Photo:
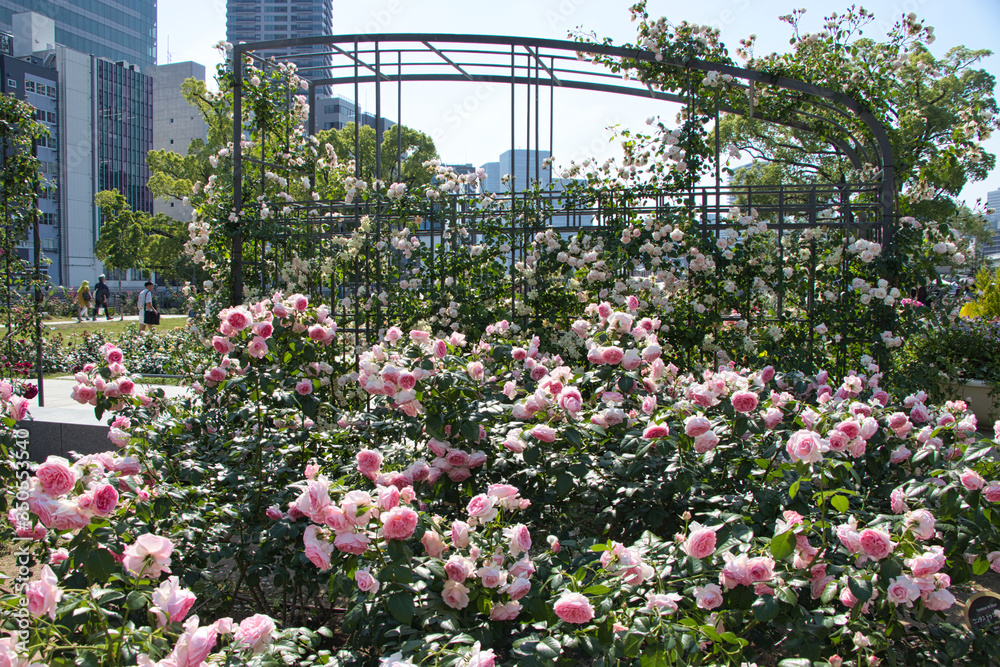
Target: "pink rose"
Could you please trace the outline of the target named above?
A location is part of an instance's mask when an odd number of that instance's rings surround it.
[[[154,606],[151,610],[158,618],[158,627],[164,627],[170,622],[178,622],[183,620],[192,607],[197,597],[189,590],[181,587],[177,576],[171,576],[164,580],[152,594],[152,602]]]
[[[604,364],[613,365],[618,365],[624,359],[624,351],[620,348],[616,346],[612,346],[601,349],[601,358]]]
[[[931,550],[904,561],[905,565],[911,569],[914,578],[926,577],[934,574],[940,571],[946,564],[946,559],[941,546],[933,546]]]
[[[982,489],[985,484],[984,478],[976,472],[968,468],[967,468],[960,474],[960,480],[963,486],[970,491],[975,490]]]
[[[697,453],[704,453],[714,449],[721,439],[719,437],[715,432],[710,430],[700,435],[695,438],[694,446]]]
[[[393,540],[404,540],[408,539],[413,535],[418,519],[417,513],[408,507],[399,506],[391,510],[383,516],[383,524],[382,533],[386,539]]]
[[[469,545],[469,526],[467,523],[460,521],[454,521],[452,524],[451,535],[451,539],[454,546],[458,548],[463,548]]]
[[[1000,502],[1000,481],[991,481],[985,488],[983,492],[983,496],[987,501],[995,503]]]
[[[480,568],[475,572],[483,586],[487,588],[498,588],[506,583],[507,572],[495,565],[492,565]]]
[[[887,557],[893,550],[896,544],[892,542],[889,535],[884,530],[868,528],[862,531],[859,535],[859,543],[861,548],[865,554],[874,560],[881,560]]]
[[[146,533],[137,538],[124,552],[123,567],[133,575],[157,578],[163,572],[170,572],[169,567],[171,560],[170,556],[173,549],[173,543],[167,538]]]
[[[519,600],[529,593],[531,589],[531,582],[527,577],[523,576],[512,575],[514,579],[500,590],[507,593],[512,600]]]
[[[333,545],[336,549],[342,552],[358,556],[363,554],[368,550],[370,542],[368,536],[362,533],[348,532],[344,532],[336,535]]]
[[[583,624],[587,623],[594,618],[594,608],[586,597],[578,593],[566,592],[560,598],[554,605],[553,609],[557,616],[562,620],[568,623],[577,624]]]
[[[469,596],[468,598],[469,589],[460,582],[449,580],[443,586],[442,597],[446,605],[454,609],[463,609],[469,604]]]
[[[313,384],[311,380],[307,379],[303,379],[296,383],[295,387],[295,391],[301,396],[305,396],[311,394],[313,391]]]
[[[723,600],[721,588],[715,584],[709,584],[703,587],[695,587],[694,592],[696,599],[696,603],[699,608],[710,610],[721,606]]]
[[[326,532],[314,525],[311,525],[306,528],[303,539],[305,547],[305,556],[321,571],[329,570],[331,563],[331,556],[333,547],[325,538]]]
[[[905,527],[910,530],[918,540],[924,541],[932,538],[935,533],[935,517],[927,509],[919,509],[907,513],[905,517]]]
[[[540,424],[532,428],[531,435],[542,442],[550,443],[554,441],[557,433],[553,428]]]
[[[452,449],[447,452],[445,459],[448,463],[450,465],[458,467],[464,466],[468,466],[470,455],[465,451],[458,449]]]
[[[450,580],[455,581],[460,583],[465,581],[473,572],[473,565],[468,559],[458,555],[454,555],[449,558],[445,565],[445,571]]]
[[[91,508],[97,516],[108,516],[114,509],[117,505],[119,498],[119,494],[115,487],[109,484],[100,485],[94,492],[93,501]]]
[[[510,553],[514,558],[523,553],[529,552],[532,544],[530,533],[527,527],[523,524],[517,524],[503,530],[503,536],[509,540],[510,549]]]
[[[761,370],[760,377],[761,381],[766,384],[775,377],[775,369],[771,366],[767,366]]]
[[[823,452],[827,450],[828,444],[821,439],[817,433],[807,430],[799,430],[790,437],[786,445],[786,449],[793,462],[815,463],[823,460]]]
[[[923,601],[926,608],[933,611],[943,611],[955,604],[957,598],[946,589],[942,588],[926,594],[923,597]]]
[[[733,407],[737,412],[746,413],[753,411],[758,406],[758,397],[756,393],[749,391],[741,390],[732,394],[731,401]]]
[[[383,460],[382,454],[378,450],[362,449],[356,456],[356,460],[359,473],[373,481],[378,474]]]
[[[39,580],[29,583],[26,589],[27,606],[30,614],[37,618],[46,613],[51,620],[55,620],[55,609],[62,596],[62,591],[58,585],[58,579],[54,573],[48,565],[43,565]]]
[[[434,530],[427,530],[421,538],[421,542],[429,556],[436,558],[440,558],[447,547],[441,535]]]
[[[262,653],[271,642],[275,628],[275,623],[270,617],[260,614],[256,614],[241,621],[238,628],[235,632],[233,638],[234,643],[241,646],[251,648],[253,654]]]
[[[494,604],[490,612],[489,619],[495,621],[508,621],[515,620],[518,616],[523,606],[518,601],[512,601],[505,604]]]
[[[887,590],[887,596],[890,602],[897,605],[902,604],[908,607],[912,607],[912,603],[920,597],[920,590],[911,577],[904,575],[900,575],[891,580]]]
[[[234,349],[234,345],[227,337],[219,336],[213,336],[212,341],[212,346],[219,354],[228,355]]]
[[[72,490],[79,478],[79,472],[69,466],[69,462],[65,458],[54,456],[49,456],[44,463],[37,468],[35,475],[45,492],[51,496],[58,497]]]
[[[685,421],[685,434],[691,437],[696,437],[708,431],[712,428],[711,421],[703,415],[691,415]]]
[[[642,438],[650,440],[664,438],[669,435],[669,429],[666,425],[652,424],[647,426],[643,433]]]
[[[369,569],[365,568],[356,571],[354,576],[358,589],[365,592],[377,593],[380,587],[380,582],[371,575]]]
[[[694,522],[691,527],[691,532],[682,547],[685,553],[694,558],[702,559],[710,555],[714,552],[717,540],[716,531],[711,528],[703,527]]]

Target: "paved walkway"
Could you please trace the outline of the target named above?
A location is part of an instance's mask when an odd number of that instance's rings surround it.
[[[86,404],[81,404],[71,398],[72,388],[77,382],[68,375],[65,379],[45,379],[43,384],[44,394],[44,407],[39,407],[37,397],[29,402],[29,412],[36,421],[55,422],[70,424],[95,425],[106,425],[105,421],[98,420],[95,416],[93,406]],[[173,385],[144,385],[140,383],[139,387],[155,387],[163,389],[167,397],[180,396],[186,392],[189,388]]]

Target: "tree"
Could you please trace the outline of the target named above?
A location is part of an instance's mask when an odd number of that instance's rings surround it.
[[[805,33],[802,28],[803,9],[780,18],[792,27],[792,53],[753,57],[753,38],[743,41],[739,54],[747,59],[747,67],[794,78],[845,93],[862,104],[886,127],[891,141],[901,214],[944,221],[959,209],[956,199],[967,182],[984,179],[995,163],[995,157],[979,145],[997,126],[994,76],[975,66],[991,52],[956,46],[939,59],[929,49],[934,40],[933,30],[910,13],[897,22],[884,41],[863,37],[864,29],[875,21],[873,13],[851,7],[846,13],[827,16],[821,33]],[[853,178],[847,157],[817,135],[747,117],[725,116],[719,128],[721,142],[749,155],[758,165],[735,174],[735,182],[742,184],[836,182]]]
[[[99,192],[95,196],[95,202],[102,212],[103,221],[97,243],[94,248],[95,256],[106,268],[119,271],[143,267],[147,240],[140,218],[145,213],[133,211],[127,202],[126,198],[116,190]],[[119,277],[119,292],[121,292],[121,278]]]
[[[381,149],[381,181],[403,183],[410,189],[425,185],[430,181],[432,174],[422,166],[424,162],[439,157],[431,136],[405,126],[395,125],[383,133]],[[376,130],[366,124],[358,130],[358,144],[361,167],[361,178],[369,182],[374,180],[376,172]],[[320,144],[331,144],[339,157],[357,159],[355,152],[355,123],[350,123],[340,130],[333,129],[317,133]]]

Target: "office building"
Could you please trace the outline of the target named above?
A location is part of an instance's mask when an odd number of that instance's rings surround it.
[[[155,66],[149,70],[153,87],[153,130],[152,149],[170,151],[186,156],[190,144],[194,139],[206,140],[208,127],[200,110],[190,105],[180,92],[182,84],[190,77],[204,82],[206,74],[205,66],[191,61]],[[153,203],[153,214],[165,214],[175,219],[187,222],[191,220],[192,208],[176,200],[155,199]]]
[[[516,149],[503,152],[497,161],[481,165],[488,175],[483,187],[486,192],[504,194],[512,190],[522,191],[530,188],[532,182],[537,181],[540,186],[545,187],[551,183],[551,176],[550,169],[542,163],[552,154],[546,150],[540,151],[533,149]],[[503,183],[505,175],[513,177],[513,183]]]
[[[340,96],[318,98],[316,101],[315,120],[315,132],[332,129],[340,130],[352,123],[359,122],[363,126],[379,129],[376,125],[376,116],[363,111],[359,111],[355,102]],[[382,117],[379,122],[383,133],[396,124]]]
[[[60,229],[59,182],[59,116],[58,93],[59,82],[57,72],[49,67],[40,58],[18,59],[5,52],[0,58],[0,79],[3,93],[26,101],[36,109],[35,119],[49,130],[49,136],[40,138],[36,142],[36,155],[40,163],[41,177],[38,192],[38,207],[41,212],[39,220],[39,233],[43,254],[51,263],[49,273],[54,279],[59,276]],[[29,244],[23,243],[17,250],[18,254],[26,260],[34,259]]]
[[[0,0],[0,29],[17,37],[33,31],[15,23],[15,16],[21,15],[21,21],[28,21],[28,12],[44,21],[51,21],[54,28],[53,38],[49,44],[37,43],[21,52],[37,52],[58,44],[82,53],[90,54],[116,62],[121,61],[137,65],[141,72],[156,63],[156,0]]]
[[[48,127],[50,135],[37,149],[46,185],[40,192],[39,208],[44,212],[40,232],[43,252],[52,262],[48,270],[53,284],[78,285],[84,278],[93,282],[103,268],[92,252],[99,236],[100,218],[93,197],[101,190],[118,189],[134,209],[152,213],[152,198],[146,186],[149,176],[145,158],[152,145],[152,80],[133,63],[115,62],[54,43],[55,25],[52,19],[36,14],[18,15],[12,20],[22,30],[12,36],[12,55],[2,55],[5,91],[16,93],[36,107],[38,119]],[[30,254],[30,241],[22,248]]]
[[[227,0],[227,41],[234,43],[329,35],[333,35],[333,19],[332,0]],[[267,57],[274,56],[281,60],[294,62],[303,76],[310,79],[329,78],[331,74],[332,56],[297,56],[294,54],[305,54],[316,53],[318,46],[308,46],[276,51],[265,50],[257,52],[258,56]],[[330,96],[329,86],[316,88],[317,96]]]

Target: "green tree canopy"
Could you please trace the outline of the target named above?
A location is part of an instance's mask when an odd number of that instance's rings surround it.
[[[144,268],[154,270],[167,279],[182,279],[191,275],[191,263],[183,256],[183,245],[187,238],[186,225],[163,214],[150,215],[144,212],[132,210],[124,196],[116,190],[99,192],[95,197],[95,202],[102,212],[103,220],[98,241],[95,247],[95,256],[110,269]]]
[[[843,13],[827,16],[820,32],[808,33],[803,30],[804,9],[780,18],[792,27],[792,52],[756,57],[752,54],[754,39],[744,40],[738,54],[747,59],[747,68],[773,72],[847,93],[881,121],[888,132],[892,146],[897,189],[901,194],[901,213],[944,221],[958,210],[957,196],[968,182],[983,180],[995,164],[995,157],[979,145],[997,126],[997,104],[994,94],[995,76],[975,66],[991,53],[956,45],[939,58],[932,53],[933,31],[911,14],[904,16],[882,40],[862,36],[876,18],[867,10],[852,8]],[[737,171],[733,180],[742,184],[833,182],[852,179],[851,166],[845,156],[831,146],[822,136],[741,116],[725,116],[720,124],[720,141],[755,161],[754,168]]]
[[[439,157],[434,143],[430,136],[422,132],[403,126],[395,125],[383,133],[381,149],[381,180],[388,182],[402,182],[412,189],[427,184],[433,175],[422,166],[423,162]],[[338,156],[344,159],[359,159],[355,152],[355,123],[350,123],[340,130],[333,129],[319,132],[317,136],[321,144],[330,144]],[[375,180],[376,168],[376,130],[366,125],[357,130],[362,179],[369,182]]]

